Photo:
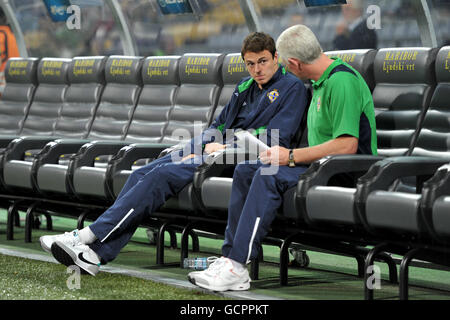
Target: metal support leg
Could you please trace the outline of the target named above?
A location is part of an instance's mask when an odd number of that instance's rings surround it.
[[[380,256],[380,260],[384,261],[388,265],[389,269],[389,281],[394,284],[398,283],[397,267],[395,262],[390,255],[389,255],[385,253],[381,253]]]
[[[191,229],[190,234],[192,241],[192,251],[195,252],[199,252],[199,242],[198,235],[192,230]]]
[[[359,278],[363,278],[365,273],[364,271],[365,263],[364,257],[363,257],[360,255],[356,255],[354,256],[357,261],[358,269],[358,276]]]
[[[257,258],[253,259],[251,259],[250,268],[250,278],[253,280],[258,280],[259,278],[259,259]]]
[[[165,232],[170,224],[168,222],[164,222],[161,226],[158,232],[156,244],[156,264],[161,265],[165,264],[164,263],[164,248],[165,236]]]
[[[9,206],[7,214],[7,240],[13,240],[14,238],[14,220],[19,220],[18,213],[18,209],[19,205],[24,201],[18,200],[16,201],[15,201]]]
[[[84,228],[84,223],[87,217],[90,212],[89,210],[85,210],[78,216],[77,223],[77,229],[80,230]]]
[[[418,248],[410,250],[407,254],[404,255],[400,267],[400,275],[399,292],[399,296],[400,300],[408,300],[408,285],[409,279],[408,281],[409,271],[409,265],[412,260],[412,259],[422,250]]]
[[[251,259],[250,276],[251,279],[254,280],[258,280],[259,278],[259,263],[263,261],[263,250],[262,246],[259,246],[258,255],[258,257],[254,259]]]
[[[180,267],[183,268],[183,263],[184,259],[188,257],[188,251],[189,237],[190,233],[194,226],[195,222],[191,222],[185,226],[182,232],[181,239],[181,246],[180,263]]]
[[[377,255],[384,250],[383,249],[388,245],[385,243],[381,243],[370,250],[366,257],[364,269],[364,294],[365,300],[373,300],[374,291],[366,285],[368,281],[370,276],[368,272],[369,268],[370,267],[374,265],[374,261],[376,256]]]
[[[52,218],[50,214],[48,213],[44,213],[44,215],[46,218],[46,226],[48,231],[52,231],[53,229]]]
[[[172,249],[177,249],[177,239],[175,231],[172,229],[168,229],[167,231],[169,232],[170,238],[170,243],[171,243],[170,245]]]
[[[287,285],[288,281],[288,274],[289,254],[288,249],[293,240],[296,235],[296,234],[289,236],[282,242],[280,250],[280,285],[285,286]]]
[[[27,243],[31,243],[32,241],[32,229],[34,221],[34,214],[36,207],[41,203],[39,202],[33,202],[28,208],[26,213],[25,226],[25,242]]]
[[[17,209],[14,216],[15,220],[14,218],[14,224],[16,227],[20,227],[20,216],[18,211]]]
[[[389,254],[382,252],[375,254],[374,259],[376,258],[388,264],[389,270],[389,279],[391,283],[397,283],[398,281],[396,264],[395,262]],[[362,278],[363,276],[364,278],[365,270],[365,259],[364,257],[369,253],[365,252],[361,252],[358,254],[354,253],[354,257],[355,257],[358,263],[358,277]]]

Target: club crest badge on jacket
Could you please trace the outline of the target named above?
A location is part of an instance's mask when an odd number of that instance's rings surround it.
[[[277,89],[275,89],[273,90],[267,94],[268,97],[271,103],[272,103],[279,97],[279,93]]]

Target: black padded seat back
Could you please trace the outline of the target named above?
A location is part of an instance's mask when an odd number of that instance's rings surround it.
[[[224,57],[224,54],[184,54],[180,61],[180,86],[175,100],[175,104],[169,116],[169,121],[167,127],[165,128],[162,143],[175,144],[181,141],[185,141],[197,135],[211,123],[220,93],[222,86],[221,70]]]
[[[71,59],[55,58],[43,58],[39,63],[37,72],[37,76],[39,84],[35,92],[34,97],[27,116],[25,120],[20,134],[23,136],[28,135],[40,135],[49,136],[53,134],[55,125],[64,100],[65,95],[68,84],[68,71],[70,67]]]
[[[91,140],[122,140],[128,128],[131,118],[142,88],[142,81],[141,72],[143,59],[141,57],[127,56],[110,56],[106,62],[105,73],[105,77],[106,83],[91,129],[87,138]]]
[[[240,53],[232,53],[225,56],[222,68],[222,73],[223,87],[221,91],[216,109],[214,113],[213,120],[218,116],[229,101],[234,91],[236,86],[244,77],[248,77],[249,74]]]
[[[77,57],[73,58],[69,71],[68,76],[70,84],[66,91],[64,102],[54,129],[54,135],[59,137],[76,138],[85,138],[88,134],[91,125],[103,91],[105,83],[105,66],[107,57],[103,56],[94,56],[90,57]]]
[[[438,53],[435,66],[436,72],[437,85],[432,97],[429,108],[425,116],[424,122],[418,138],[417,144],[413,151],[413,155],[420,155],[442,157],[450,159],[450,46],[446,46],[441,48]]]
[[[37,70],[39,59],[37,58],[11,58],[6,62],[5,73],[6,84],[0,102],[0,129],[2,135],[15,135],[19,134],[21,128],[20,127],[27,113],[37,86]]]
[[[371,49],[359,49],[355,50],[347,50],[329,51],[324,53],[330,57],[337,57],[350,65],[359,72],[366,82],[371,92],[372,92],[375,86],[374,71],[374,62],[377,50]]]
[[[152,56],[145,59],[143,65],[141,75],[142,73],[143,86],[138,103],[134,112],[132,121],[129,128],[125,139],[128,141],[154,143],[159,143],[163,136],[164,129],[168,122],[170,112],[174,105],[177,91],[179,87],[179,63],[181,56]]]
[[[421,126],[435,87],[435,61],[438,49],[429,48],[386,48],[378,50],[374,64],[374,72],[376,84],[373,94],[375,108],[379,155],[388,156],[394,156],[409,155],[416,142],[419,130]]]

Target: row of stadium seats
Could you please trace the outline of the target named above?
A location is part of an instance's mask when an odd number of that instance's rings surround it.
[[[2,102],[5,106],[11,101],[22,101],[22,107],[15,107],[11,113],[5,108],[4,122],[17,124],[18,129],[10,131],[15,136],[4,136],[5,148],[2,153],[2,191],[6,194],[4,198],[16,200],[8,204],[8,239],[13,237],[13,218],[20,208],[27,209],[26,228],[26,241],[31,241],[32,218],[35,212],[67,212],[68,201],[73,215],[82,217],[80,223],[87,214],[96,209],[101,212],[115,199],[133,168],[151,161],[164,149],[204,129],[220,111],[229,99],[237,82],[247,74],[239,54],[187,54],[182,57],[149,57],[145,59],[137,57],[81,57],[70,60],[64,59],[14,59],[7,67],[8,83]],[[179,207],[176,200],[167,203]],[[109,176],[114,170],[114,180]],[[56,66],[57,71],[47,70]],[[111,160],[110,166],[106,166],[107,160]],[[40,107],[43,103],[50,107]]]
[[[0,127],[3,131],[0,168],[1,198],[8,209],[8,238],[12,240],[14,219],[19,209],[27,209],[26,241],[31,241],[31,228],[34,213],[55,214],[68,214],[79,219],[79,227],[89,213],[99,214],[112,203],[132,170],[164,153],[194,134],[194,122],[200,122],[201,129],[208,126],[230,97],[236,84],[247,73],[239,54],[186,54],[180,57],[79,57],[71,59],[10,59],[6,68],[7,85],[0,106]],[[287,248],[294,242],[353,256],[358,260],[359,275],[369,278],[368,268],[377,257],[389,263],[391,281],[396,281],[396,268],[387,252],[404,255],[400,280],[402,297],[407,298],[407,268],[412,257],[445,265],[446,242],[450,233],[445,212],[450,212],[450,198],[448,166],[450,159],[449,113],[450,75],[450,48],[387,48],[378,50],[357,50],[326,53],[341,58],[356,68],[363,76],[372,92],[376,111],[379,156],[333,156],[315,162],[300,179],[298,186],[288,190],[284,196],[284,204],[267,238],[280,246],[280,283],[287,284]],[[164,232],[172,227],[182,229],[181,258],[187,257],[188,237],[194,229],[223,234],[232,180],[233,164],[223,164],[225,159],[236,157],[236,151],[225,150],[197,169],[193,182],[165,204],[148,222],[160,228],[157,261],[163,264],[164,250]],[[374,294],[366,285],[366,299]],[[347,176],[348,184],[342,185],[342,175]],[[257,277],[257,260],[253,272],[253,277]]]
[[[13,59],[7,69],[8,84],[1,105],[2,120],[9,126],[9,136],[3,136],[4,145],[3,156],[2,184],[5,190],[43,195],[58,194],[70,197],[88,195],[99,196],[104,200],[113,199],[120,191],[120,187],[115,189],[97,185],[92,181],[88,181],[86,190],[82,178],[78,179],[78,172],[74,174],[75,184],[67,181],[68,154],[76,153],[83,146],[92,158],[88,161],[83,157],[84,162],[91,162],[99,169],[91,174],[93,180],[106,172],[102,156],[113,155],[123,146],[138,142],[145,142],[155,149],[150,158],[155,158],[163,149],[193,135],[195,127],[200,131],[210,124],[218,103],[220,109],[227,100],[220,96],[221,91],[229,96],[231,92],[227,88],[229,82],[235,84],[245,73],[239,58],[240,68],[224,75],[223,80],[220,72],[225,56],[220,54],[194,55],[187,54],[182,57],[149,57],[145,60],[138,57],[79,57],[71,60],[43,58],[39,63],[36,59]],[[226,64],[234,63],[236,54],[226,56]],[[26,69],[16,70],[17,65],[27,65]],[[84,175],[81,167],[80,176]]]

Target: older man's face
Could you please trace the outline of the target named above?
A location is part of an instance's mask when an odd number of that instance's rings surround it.
[[[299,78],[304,81],[309,79],[307,73],[306,75],[305,71],[303,67],[303,64],[299,61],[292,58],[288,58],[286,64],[287,70],[292,73]]]

